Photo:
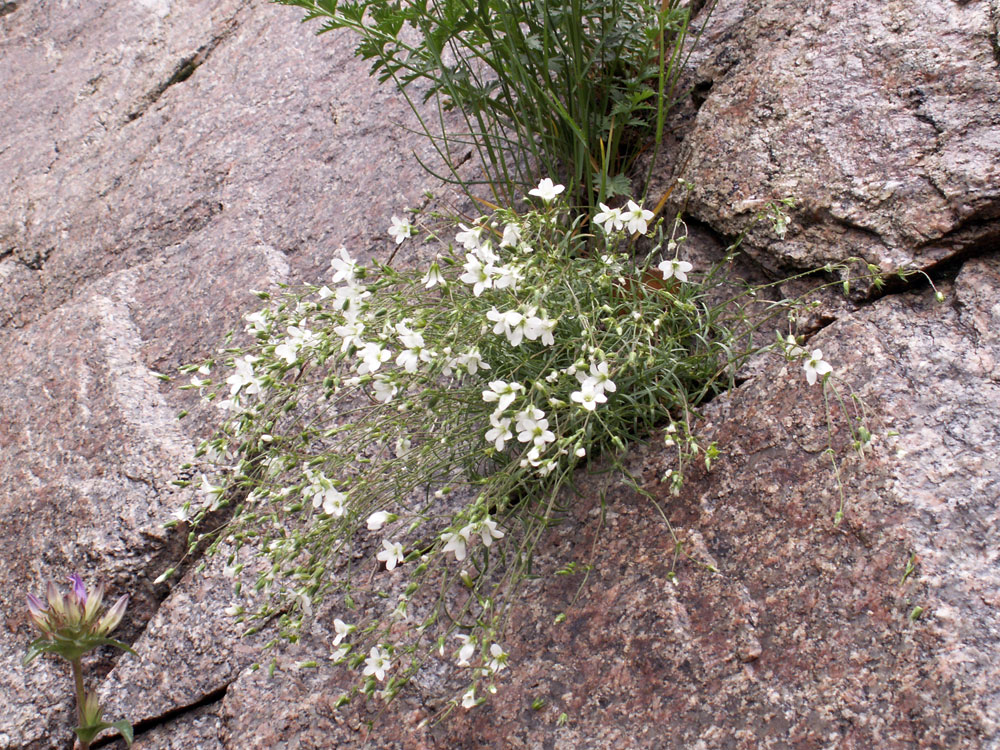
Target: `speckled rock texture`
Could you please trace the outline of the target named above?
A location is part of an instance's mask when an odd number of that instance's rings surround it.
[[[170,588],[151,582],[179,554],[184,537],[162,527],[187,495],[170,483],[214,418],[194,398],[155,377],[208,354],[256,301],[247,290],[320,277],[341,243],[360,256],[389,254],[388,217],[440,190],[411,155],[431,156],[402,100],[369,80],[347,37],[314,37],[292,11],[257,0],[151,0],[0,3],[0,334],[0,562],[0,750],[67,748],[71,721],[68,672],[55,660],[19,666],[32,632],[20,613],[25,592],[77,569],[136,596],[121,632],[142,658],[100,654],[92,666],[110,714],[132,718],[142,750],[361,747],[398,748],[1000,748],[1000,469],[1000,172],[998,0],[886,2],[720,0],[687,75],[694,87],[652,194],[682,175],[692,182],[693,243],[739,233],[759,200],[791,193],[800,200],[786,242],[750,235],[749,254],[765,269],[810,266],[859,254],[889,269],[910,264],[939,271],[943,305],[923,286],[826,308],[809,345],[822,348],[844,385],[864,396],[880,429],[866,459],[850,457],[843,423],[833,439],[841,454],[846,520],[832,524],[840,499],[831,478],[822,393],[807,386],[798,367],[777,361],[753,368],[751,380],[707,407],[702,431],[724,454],[711,473],[695,472],[677,498],[660,481],[672,455],[656,446],[633,450],[629,465],[669,518],[688,553],[670,578],[673,543],[652,503],[609,477],[581,476],[582,494],[537,561],[543,575],[572,559],[595,565],[575,607],[568,607],[582,579],[549,576],[531,585],[508,641],[512,667],[503,689],[489,704],[427,729],[419,726],[436,706],[420,688],[402,699],[366,735],[367,714],[333,709],[346,677],[331,668],[295,669],[296,662],[329,653],[329,613],[322,611],[303,645],[274,652],[278,671],[252,670],[268,631],[245,641],[224,611],[233,595],[220,563],[185,572]],[[602,526],[598,496],[609,500]]]
[[[722,233],[737,235],[764,201],[791,195],[799,200],[795,221],[785,241],[777,244],[755,234],[749,244],[759,261],[770,268],[813,267],[857,254],[887,270],[910,266],[929,268],[952,256],[992,247],[1000,236],[1000,42],[996,33],[1000,7],[996,0],[892,0],[884,3],[843,0],[719,0],[702,44],[692,57],[698,63],[689,80],[695,98],[702,102],[678,155],[658,173],[683,177],[695,185],[687,209]]]
[[[43,660],[27,671],[19,663],[32,632],[21,613],[25,592],[76,570],[109,581],[113,595],[128,591],[135,597],[120,635],[130,641],[139,636],[169,589],[151,582],[179,553],[183,539],[161,527],[186,497],[171,484],[211,420],[191,394],[163,384],[155,376],[207,355],[258,301],[248,292],[281,282],[321,278],[335,249],[344,243],[360,256],[392,252],[384,231],[391,213],[427,202],[423,191],[437,187],[413,159],[433,157],[427,144],[402,128],[415,126],[406,104],[367,77],[365,64],[354,60],[349,39],[317,38],[299,26],[294,11],[260,2],[149,2],[9,3],[0,18],[0,355],[6,364],[0,392],[0,537],[3,541],[0,609],[7,627],[0,629],[0,748],[65,748],[71,722],[68,673],[60,662]],[[148,713],[128,714],[138,722],[192,704],[223,687],[251,657],[236,638],[218,640],[220,611],[191,605],[180,620],[182,629],[203,639],[184,652],[190,661],[184,674],[169,674],[160,667],[187,642],[171,633],[163,660],[147,652],[151,684],[168,679],[174,691],[150,687]],[[200,601],[200,583],[177,594],[166,607]],[[116,654],[107,653],[94,666],[95,674],[107,673]],[[180,410],[192,409],[192,418],[177,422]]]

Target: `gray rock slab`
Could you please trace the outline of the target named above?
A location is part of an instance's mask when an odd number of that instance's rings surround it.
[[[1000,405],[1000,306],[1000,262],[995,257],[968,262],[940,305],[929,291],[890,296],[824,329],[809,342],[832,362],[842,393],[855,392],[867,403],[878,435],[864,460],[851,453],[844,419],[835,415],[834,447],[840,452],[846,518],[839,526],[833,520],[841,501],[830,471],[822,390],[807,386],[800,366],[780,362],[707,409],[703,437],[718,441],[723,457],[710,473],[695,468],[678,498],[660,481],[672,458],[657,447],[634,450],[629,463],[683,540],[685,553],[671,579],[672,539],[651,501],[611,480],[584,480],[584,495],[545,542],[535,568],[543,577],[525,592],[523,609],[510,628],[511,675],[501,692],[485,705],[427,730],[419,725],[430,713],[429,696],[414,694],[382,716],[332,708],[347,678],[331,670],[293,670],[309,648],[287,654],[288,673],[245,673],[229,689],[222,704],[225,748],[363,746],[368,718],[378,721],[370,742],[380,747],[431,748],[787,748],[982,748],[1000,743],[997,649],[1000,642],[997,566],[1000,429],[995,416]],[[570,559],[596,565],[575,606],[569,607],[582,580],[551,575]],[[600,525],[599,490],[607,491],[606,523]],[[556,613],[567,612],[564,624],[553,624]]]
[[[26,591],[39,589],[44,579],[79,570],[135,597],[120,635],[130,641],[138,636],[168,590],[150,583],[179,553],[180,537],[161,528],[187,496],[170,484],[215,417],[197,406],[194,394],[160,382],[155,375],[213,354],[223,334],[260,303],[248,291],[298,279],[322,279],[334,249],[344,243],[356,256],[387,255],[395,248],[385,233],[391,214],[424,203],[431,182],[412,156],[431,157],[429,145],[399,125],[415,126],[406,103],[368,78],[365,64],[354,60],[351,39],[328,36],[319,41],[298,25],[296,11],[261,2],[213,4],[150,2],[67,6],[23,3],[0,17],[0,53],[5,61],[0,156],[0,351],[8,364],[0,398],[0,535],[4,540],[0,603],[9,625],[0,632],[0,690],[7,708],[0,722],[0,748],[64,747],[71,723],[68,676],[58,662],[41,661],[26,672],[19,662],[32,633],[20,613]],[[91,665],[96,678],[105,675],[116,658],[109,652]],[[196,588],[177,593],[181,601],[196,599]],[[188,408],[193,416],[178,424],[175,415]]]
[[[944,0],[884,2],[793,2],[786,0],[719,0],[702,43],[692,58],[699,66],[689,79],[700,108],[672,162],[657,172],[664,178],[680,174],[694,186],[687,206],[693,214],[727,236],[739,235],[763,201],[792,195],[800,203],[785,242],[774,242],[762,232],[752,233],[749,244],[758,260],[769,268],[816,267],[857,254],[889,271],[913,265],[923,269],[991,245],[1000,237],[1000,66],[997,55],[997,3]],[[659,196],[667,186],[662,182],[650,191]]]

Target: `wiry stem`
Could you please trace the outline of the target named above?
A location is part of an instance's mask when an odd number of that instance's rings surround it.
[[[79,657],[71,660],[75,684],[77,707],[78,722],[80,727],[85,726],[85,717],[84,704],[86,699],[81,660]],[[89,743],[80,739],[81,750],[89,750]]]

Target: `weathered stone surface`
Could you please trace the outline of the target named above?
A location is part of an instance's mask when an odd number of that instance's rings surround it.
[[[822,391],[807,386],[798,366],[780,363],[707,409],[706,440],[717,439],[725,457],[710,474],[697,469],[677,499],[659,481],[671,459],[657,448],[635,451],[630,463],[666,513],[689,554],[670,581],[672,542],[652,503],[620,485],[609,487],[606,526],[601,530],[596,486],[547,540],[536,569],[549,577],[534,585],[510,631],[512,674],[504,690],[484,706],[430,730],[417,728],[429,710],[410,698],[381,718],[374,734],[378,747],[731,748],[781,747],[980,748],[999,742],[996,648],[1000,647],[995,542],[1000,526],[998,507],[1000,428],[995,417],[1000,404],[1000,307],[1000,260],[967,263],[943,306],[928,292],[890,297],[822,331],[809,343],[825,352],[844,388],[855,390],[870,406],[880,434],[864,461],[845,451],[846,432],[841,418],[835,445],[841,450],[846,516],[839,528],[833,522],[839,502],[827,455]],[[345,678],[319,671],[293,671],[270,678],[261,673],[245,674],[230,688],[223,703],[226,748],[362,746],[360,716],[331,708]],[[596,565],[576,606],[568,609],[581,581],[550,575],[569,559]],[[284,657],[288,667],[323,644],[313,643]],[[566,608],[567,622],[554,626],[553,617]],[[917,571],[902,580],[912,554]],[[909,619],[915,605],[925,609],[920,619]]]
[[[701,106],[672,167],[658,170],[664,178],[680,173],[694,185],[688,208],[718,231],[736,236],[764,200],[792,195],[800,203],[786,241],[775,243],[761,232],[751,236],[756,258],[768,267],[815,267],[856,254],[889,270],[912,265],[925,268],[994,243],[1000,235],[1000,67],[996,1],[796,2],[785,0],[720,0],[695,59],[701,64],[690,80]]]
[[[26,591],[39,588],[43,580],[79,570],[136,596],[121,635],[130,640],[138,635],[167,590],[150,583],[178,555],[177,538],[161,528],[185,497],[170,485],[208,423],[192,395],[161,384],[154,375],[211,353],[242,313],[260,304],[247,291],[301,278],[320,279],[335,248],[344,242],[359,256],[392,251],[384,231],[391,213],[424,202],[429,180],[413,159],[412,150],[431,156],[424,141],[386,123],[411,122],[406,104],[367,78],[365,64],[354,60],[349,39],[316,39],[297,26],[294,11],[262,3],[184,3],[86,4],[75,10],[45,3],[21,4],[0,18],[0,54],[4,58],[0,206],[0,351],[8,364],[0,399],[0,535],[7,574],[0,583],[0,608],[10,624],[0,632],[0,682],[6,709],[0,723],[0,748],[64,747],[70,724],[69,679],[55,660],[24,671],[19,661],[32,632],[19,613]],[[170,707],[190,706],[219,686],[213,673],[198,663],[191,674],[203,678]],[[242,666],[238,642],[217,642],[208,660]],[[196,416],[178,424],[175,414],[191,407]],[[108,654],[94,668],[105,674],[114,656]],[[196,586],[180,594],[181,602],[198,598]],[[156,718],[127,712],[135,722]]]
[[[387,253],[386,218],[435,188],[409,154],[428,146],[393,123],[411,123],[404,103],[368,79],[345,37],[314,38],[294,22],[295,11],[242,0],[139,0],[133,3],[0,3],[0,353],[7,364],[0,397],[0,556],[8,573],[0,581],[1,749],[65,747],[71,722],[66,670],[53,661],[23,671],[18,662],[31,631],[18,616],[25,590],[82,567],[137,595],[122,633],[143,657],[119,660],[100,688],[110,712],[152,727],[138,738],[138,748],[360,747],[363,716],[332,710],[346,677],[329,669],[295,670],[296,662],[328,653],[322,619],[304,646],[279,652],[282,672],[245,671],[259,655],[227,618],[228,579],[189,572],[170,594],[150,582],[178,552],[162,524],[186,496],[169,482],[213,417],[154,376],[207,354],[255,301],[245,291],[277,282],[320,279],[332,251],[343,242],[359,255]],[[860,310],[830,307],[839,320],[814,340],[899,438],[876,443],[872,458],[844,465],[848,520],[836,529],[819,389],[806,389],[799,372],[776,366],[709,408],[707,430],[728,456],[711,475],[693,474],[681,498],[669,498],[658,483],[669,456],[638,450],[631,459],[689,546],[675,585],[667,576],[672,545],[647,501],[614,486],[606,529],[596,529],[596,489],[552,535],[539,565],[549,572],[570,557],[598,566],[564,625],[551,625],[580,582],[559,578],[536,584],[508,642],[514,668],[506,689],[490,704],[430,730],[417,727],[430,707],[427,694],[407,696],[380,720],[376,746],[407,748],[538,747],[949,747],[1000,747],[997,649],[999,644],[997,560],[999,268],[995,259],[967,262],[945,307],[924,294],[892,296]],[[690,207],[718,235],[738,233],[757,200],[793,192],[802,203],[785,244],[751,235],[753,256],[768,267],[817,264],[859,253],[885,266],[927,265],[996,245],[999,189],[996,1],[805,4],[774,0],[720,1],[694,74],[702,107],[686,131],[679,158],[695,188]],[[901,585],[904,564],[915,552],[918,572]],[[103,676],[114,658],[103,654],[95,669]],[[194,414],[179,425],[172,417],[184,407]],[[927,613],[913,623],[907,617],[917,604]]]

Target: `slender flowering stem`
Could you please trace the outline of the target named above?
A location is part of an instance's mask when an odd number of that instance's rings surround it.
[[[80,658],[70,660],[74,678],[77,706],[77,719],[79,727],[84,727],[87,723],[84,709],[86,697],[81,660]],[[90,744],[80,737],[79,742],[82,750],[89,750]]]

